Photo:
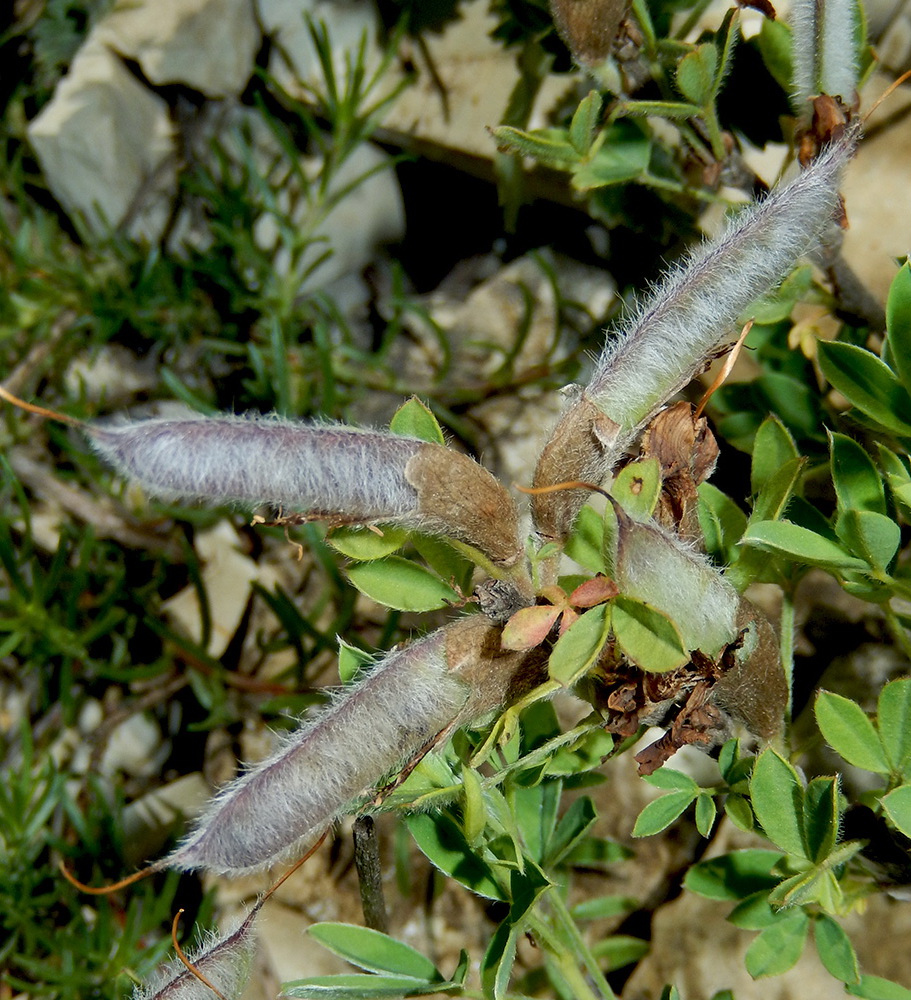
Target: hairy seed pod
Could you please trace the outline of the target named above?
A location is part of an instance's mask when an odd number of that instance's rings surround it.
[[[623,450],[675,392],[685,387],[731,337],[749,304],[783,280],[801,256],[816,249],[830,226],[839,204],[839,179],[856,146],[857,130],[849,130],[793,181],[775,190],[768,198],[736,214],[717,239],[702,246],[669,272],[602,352],[589,385],[577,396],[553,432],[552,441],[567,439],[566,427],[582,423],[588,430],[572,450],[546,447],[533,480],[537,487],[565,481],[584,480],[600,484],[609,474]],[[576,489],[569,500],[559,494],[542,494],[533,498],[534,522],[541,535],[561,541],[567,537],[585,496]],[[594,409],[608,420],[599,426],[593,416]]]
[[[275,754],[252,767],[217,796],[190,836],[158,867],[199,868],[221,874],[237,875],[258,870],[299,855],[337,818],[351,812],[381,780],[432,747],[440,734],[516,699],[546,678],[546,653],[517,653],[500,650],[501,629],[479,614],[459,619],[404,648],[387,654],[363,678],[338,693],[330,705],[282,741]]]
[[[737,630],[743,630],[742,648],[737,651],[735,666],[723,675],[714,688],[712,701],[742,724],[754,735],[767,740],[778,734],[782,729],[788,702],[788,684],[781,662],[779,639],[777,632],[763,612],[748,600],[741,598],[736,621]]]
[[[444,534],[476,547],[495,562],[513,565],[524,551],[518,538],[518,516],[513,501],[492,475],[468,457],[419,439],[337,425],[310,425],[278,419],[224,416],[216,418],[164,419],[90,426],[87,431],[94,447],[114,468],[157,498],[254,505],[267,504],[282,510],[349,523],[394,522],[410,528]]]
[[[714,657],[737,637],[736,619],[740,598],[736,591],[705,558],[684,545],[673,535],[654,524],[635,521],[617,508],[618,530],[617,550],[614,562],[614,578],[622,594],[642,600],[661,611],[674,621],[688,650],[697,650]]]
[[[351,810],[352,804],[455,720],[468,699],[468,688],[449,673],[446,658],[446,632],[439,630],[403,649],[389,653],[362,679],[337,694],[331,704],[295,732],[283,737],[276,752],[244,773],[217,796],[192,833],[163,863],[167,866],[235,875],[258,870],[299,855],[338,817]]]
[[[94,448],[120,473],[139,484],[148,494],[164,499],[254,505],[268,504],[290,510],[343,513],[355,520],[402,517],[414,509],[417,497],[404,475],[405,466],[425,443],[415,439],[339,426],[311,426],[279,419],[224,416],[215,418],[161,419],[93,426],[88,430]]]
[[[204,942],[187,956],[188,962],[229,1000],[239,1000],[245,989],[251,972],[255,948],[253,925],[260,909],[258,904],[235,930]],[[176,957],[157,970],[143,986],[134,988],[132,1000],[214,1000],[213,990]]]
[[[857,4],[852,0],[793,0],[790,17],[792,28],[793,54],[792,104],[797,113],[808,113],[811,99],[821,94],[839,98],[849,107],[854,101],[858,77],[856,34]]]

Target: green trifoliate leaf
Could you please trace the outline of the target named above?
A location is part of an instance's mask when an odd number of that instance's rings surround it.
[[[878,699],[877,722],[880,739],[892,772],[911,779],[911,678],[901,678],[887,684],[882,690]]]
[[[886,308],[887,338],[890,362],[904,387],[911,392],[911,265],[907,260],[895,276],[890,287]]]
[[[638,521],[643,521],[650,518],[656,506],[661,490],[662,483],[660,464],[656,458],[637,460],[627,465],[615,476],[610,493],[629,516]]]
[[[459,596],[450,586],[428,570],[404,558],[393,556],[387,559],[357,564],[348,568],[348,575],[354,586],[368,597],[391,608],[399,610],[420,612],[438,609],[458,602]]]
[[[676,821],[694,800],[697,796],[688,792],[678,791],[664,795],[650,803],[642,810],[637,819],[632,832],[633,837],[641,837],[653,835],[662,831]]]
[[[340,679],[344,685],[353,680],[361,670],[364,667],[372,661],[373,657],[365,651],[350,645],[343,640],[339,640],[338,669]]]
[[[650,945],[647,941],[628,935],[615,934],[608,937],[594,946],[592,952],[608,973],[639,961],[648,953]]]
[[[547,845],[546,867],[557,865],[573,850],[578,846],[589,832],[598,818],[597,812],[591,798],[586,795],[575,800],[559,822]]]
[[[862,974],[858,985],[845,987],[848,995],[864,998],[864,1000],[911,1000],[911,990],[894,982],[878,976]]]
[[[705,838],[710,837],[715,821],[717,813],[717,809],[713,798],[710,793],[703,793],[698,796],[696,803],[696,826],[699,833]]]
[[[756,760],[750,782],[753,809],[768,838],[787,853],[799,857],[806,857],[806,851],[803,824],[804,789],[793,766],[774,751],[767,749]]]
[[[485,805],[483,791],[478,773],[472,768],[464,764],[462,770],[463,827],[467,841],[475,847],[479,844],[487,823],[487,810]]]
[[[569,141],[566,129],[542,129],[529,132],[509,126],[500,126],[491,131],[500,152],[515,153],[531,157],[545,165],[564,169],[579,162],[581,156]]]
[[[911,395],[888,366],[872,353],[860,347],[846,343],[821,341],[818,346],[818,356],[822,373],[829,382],[859,410],[883,427],[901,436],[911,436]]]
[[[863,570],[867,565],[866,561],[853,556],[838,544],[802,526],[786,521],[764,521],[749,525],[742,544],[786,557],[799,564],[819,566],[830,569]]]
[[[688,662],[690,656],[677,625],[661,611],[637,599],[619,595],[613,602],[612,621],[613,631],[618,643],[629,659],[646,672],[663,673],[677,668]]]
[[[854,984],[860,982],[860,976],[857,957],[849,937],[840,925],[827,915],[819,914],[814,921],[814,934],[817,951],[822,962],[828,972],[837,979],[847,984]]]
[[[810,918],[801,910],[785,915],[760,933],[750,946],[745,957],[745,966],[752,977],[757,978],[780,975],[794,966],[803,952],[809,928]]]
[[[549,662],[549,672],[552,679],[565,686],[570,686],[589,671],[597,660],[609,636],[610,624],[610,605],[602,604],[584,613],[558,640],[551,654]]]
[[[416,950],[384,933],[361,926],[343,923],[328,922],[313,924],[306,932],[331,951],[355,965],[369,972],[386,973],[430,981],[444,979],[430,960]]]
[[[435,867],[482,897],[502,900],[506,899],[506,895],[494,876],[493,869],[474,851],[457,825],[445,815],[416,814],[406,818],[406,823],[417,845]]]
[[[821,690],[816,700],[815,714],[821,733],[828,744],[849,763],[872,772],[888,774],[890,769],[879,735],[872,722],[857,703],[840,695]]]
[[[761,424],[756,434],[753,450],[751,469],[751,489],[754,495],[759,494],[775,473],[787,463],[799,457],[793,438],[782,422],[775,416],[769,416]]]
[[[736,546],[746,529],[747,517],[735,502],[711,483],[705,482],[698,487],[699,501],[697,511],[700,525],[705,541],[706,551],[712,556],[725,563],[731,562],[735,556]]]
[[[889,819],[897,829],[907,837],[911,837],[911,785],[904,784],[890,792],[880,800]]]
[[[591,157],[579,164],[573,171],[572,183],[574,190],[583,191],[639,180],[646,174],[650,163],[652,147],[651,141],[634,123],[622,121],[616,123],[610,130],[604,142]]]
[[[399,407],[393,416],[389,425],[392,432],[399,435],[416,438],[432,443],[445,445],[445,440],[441,427],[429,407],[415,396]]]
[[[602,553],[604,526],[601,516],[590,506],[585,506],[581,510],[573,528],[573,532],[566,544],[565,549],[566,554],[582,566],[594,573],[605,573],[605,563]]]
[[[599,122],[603,101],[598,92],[593,90],[582,100],[573,116],[569,131],[569,140],[574,149],[583,156],[588,152],[594,138],[595,131]]]
[[[809,782],[804,795],[804,826],[807,854],[808,858],[818,864],[823,862],[831,853],[835,846],[838,837],[840,816],[838,782],[835,778],[818,777]]]
[[[697,863],[691,866],[684,879],[684,887],[706,898],[717,900],[739,900],[759,891],[767,892],[780,880],[771,870],[782,860],[782,854],[777,851],[754,849],[736,851]]]
[[[887,516],[866,510],[846,510],[836,521],[836,530],[840,539],[851,552],[861,558],[876,570],[883,571],[889,566],[898,550],[901,540],[901,530],[898,524]]]
[[[839,515],[851,510],[870,511],[883,515],[887,513],[884,491],[881,474],[866,451],[854,440],[842,434],[830,433],[829,437],[832,475],[836,492]]]
[[[684,57],[679,63],[676,78],[677,87],[683,96],[697,106],[703,107],[709,103],[712,98],[718,65],[718,52],[714,44],[708,42],[697,46],[695,50]]]
[[[282,996],[307,1000],[394,1000],[398,998],[420,996],[438,993],[448,985],[444,982],[428,982],[407,977],[364,974],[342,974],[331,976],[318,976],[295,980],[283,985]]]
[[[368,528],[341,527],[332,530],[327,536],[327,540],[330,545],[345,556],[363,562],[385,558],[401,548],[407,539],[409,533],[402,529],[386,527],[378,531]]]
[[[780,19],[772,20],[763,17],[758,39],[759,49],[767,69],[782,89],[787,93],[791,90],[793,75],[792,48],[790,27]]]
[[[771,907],[768,901],[768,892],[763,889],[744,898],[730,913],[727,919],[732,925],[745,930],[761,930],[775,923],[779,918],[778,912]]]

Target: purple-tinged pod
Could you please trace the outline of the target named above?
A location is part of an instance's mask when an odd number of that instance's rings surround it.
[[[220,792],[191,834],[164,862],[166,866],[234,875],[255,871],[300,855],[336,820],[385,776],[392,773],[458,717],[469,696],[468,688],[448,672],[445,631],[439,630],[405,648],[389,653],[361,679],[337,694],[331,704],[296,731],[282,738],[275,753],[251,768]]]
[[[519,697],[546,677],[546,653],[521,654],[500,650],[500,630],[482,615],[470,615],[384,657],[363,678],[337,694],[331,704],[295,732],[283,737],[276,752],[244,773],[218,795],[189,837],[156,867],[206,870],[220,874],[237,875],[261,869],[301,855],[333,821],[362,805],[365,796],[404,765],[428,750],[442,733]]]
[[[817,249],[832,226],[838,207],[840,177],[855,148],[858,130],[847,130],[808,169],[764,199],[735,215],[718,238],[695,250],[682,264],[671,269],[602,352],[588,386],[575,396],[541,455],[533,483],[537,487],[580,480],[600,485],[635,436],[677,391],[686,386],[739,331],[738,324],[753,301],[776,286],[789,274],[800,257]],[[543,537],[564,541],[586,496],[582,490],[567,493],[544,493],[533,497],[534,524]]]
[[[214,1000],[216,994],[199,976],[203,977],[228,1000],[238,1000],[244,992],[251,973],[256,944],[253,925],[259,910],[258,904],[236,929],[219,937],[212,938],[188,954],[187,958],[200,975],[195,974],[177,957],[158,969],[144,985],[134,989],[131,1000]]]
[[[354,520],[403,517],[416,508],[417,493],[405,478],[405,466],[424,444],[415,439],[337,426],[310,426],[278,419],[223,416],[215,418],[159,419],[91,426],[88,431],[94,448],[121,474],[140,485],[148,494],[162,499],[277,506],[287,511],[344,512]]]
[[[89,426],[86,430],[96,450],[121,474],[140,485],[150,495],[164,499],[257,506],[265,503],[284,512],[354,524],[384,522],[446,535],[474,546],[495,562],[512,566],[522,555],[515,504],[491,474],[464,455],[418,439],[337,425],[310,425],[273,418],[220,417],[214,418],[160,419]]]

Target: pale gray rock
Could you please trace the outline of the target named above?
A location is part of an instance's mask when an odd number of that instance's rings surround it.
[[[71,216],[83,219],[92,229],[102,231],[128,223],[131,236],[154,240],[164,227],[176,184],[174,139],[166,103],[139,82],[97,37],[92,34],[75,57],[68,73],[60,82],[52,99],[28,126],[28,135],[51,190]]]
[[[119,6],[99,24],[96,30],[99,39],[120,55],[136,61],[149,81],[157,85],[181,83],[214,98],[240,95],[250,78],[256,53],[263,41],[250,0],[134,0]]]
[[[268,68],[282,86],[295,93],[300,82],[318,83],[323,80],[317,54],[307,25],[307,17],[327,24],[332,44],[336,72],[344,79],[345,59],[358,51],[362,38],[366,35],[368,65],[374,66],[379,58],[376,43],[379,21],[375,3],[364,0],[255,0],[260,23],[265,34],[271,37],[275,44],[275,51]]]

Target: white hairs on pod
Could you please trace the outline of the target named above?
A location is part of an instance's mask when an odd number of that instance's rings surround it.
[[[819,54],[819,84],[821,93],[841,98],[846,105],[851,105],[857,87],[858,73],[857,49],[855,35],[858,13],[857,0],[821,0]]]
[[[585,395],[609,418],[630,434],[645,424],[670,397],[688,383],[718,348],[731,338],[738,321],[751,303],[783,280],[801,256],[815,249],[832,222],[838,203],[839,179],[855,148],[856,132],[850,130],[789,184],[781,186],[761,202],[736,214],[718,238],[693,252],[685,262],[672,269],[635,313],[625,330],[603,351]]]
[[[819,93],[817,56],[819,43],[817,13],[817,0],[794,0],[789,17],[792,33],[792,89],[791,100],[792,106],[798,114],[808,107],[808,102]]]
[[[793,75],[792,80],[792,103],[796,111],[802,112],[813,97],[822,94],[841,98],[846,105],[851,105],[857,84],[858,71],[855,32],[858,13],[856,0],[794,0],[790,15],[792,30]]]
[[[252,927],[259,910],[258,903],[238,927],[219,937],[211,935],[187,955],[188,961],[229,1000],[239,1000],[246,987],[251,971],[255,948],[255,938]],[[144,985],[133,988],[132,1000],[212,1000],[216,994],[176,957],[159,968]]]
[[[615,562],[615,579],[622,593],[652,605],[672,619],[679,629],[687,649],[699,649],[714,656],[737,636],[735,621],[740,599],[736,591],[703,556],[689,548],[675,536],[653,523],[638,522],[619,512],[618,550]]]
[[[326,828],[384,776],[403,764],[457,718],[468,697],[468,687],[450,674],[446,654],[446,629],[440,629],[405,648],[387,654],[365,677],[339,693],[329,706],[291,735],[284,736],[276,753],[254,766],[219,793],[191,835],[158,865],[236,875],[255,871],[302,853]]]
[[[273,418],[225,416],[216,418],[158,419],[87,427],[87,432],[96,451],[124,476],[138,483],[149,494],[160,498],[254,505],[265,503],[291,510],[340,513],[357,520],[406,517],[415,511],[418,494],[405,478],[405,465],[426,443],[417,439],[336,425],[314,426]]]

